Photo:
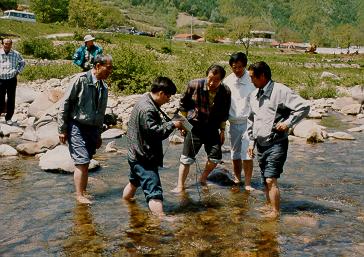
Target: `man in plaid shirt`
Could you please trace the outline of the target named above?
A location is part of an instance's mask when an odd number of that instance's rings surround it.
[[[190,166],[195,161],[195,157],[203,144],[208,157],[204,170],[199,180],[202,185],[206,184],[207,177],[222,159],[221,147],[225,139],[225,125],[228,118],[231,101],[231,94],[230,90],[222,81],[226,73],[223,67],[219,65],[211,65],[206,72],[207,77],[202,79],[191,80],[180,102],[180,111],[193,126],[192,131],[187,133],[184,144],[182,156],[181,154],[177,187],[171,191],[178,193],[184,190],[185,186],[185,181],[189,172]]]
[[[7,100],[6,113],[5,120],[8,125],[12,125],[12,117],[14,113],[15,107],[15,100],[17,81],[17,76],[24,68],[25,62],[21,56],[18,52],[12,49],[12,40],[8,38],[4,38],[2,42],[2,46],[3,46],[0,50],[0,114],[2,113],[5,106],[5,97],[7,94]]]

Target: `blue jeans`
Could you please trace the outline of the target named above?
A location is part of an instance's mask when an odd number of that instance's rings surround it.
[[[154,167],[143,164],[141,162],[129,160],[130,170],[129,178],[129,182],[136,187],[141,187],[144,193],[147,202],[152,199],[158,199],[163,201],[163,192],[157,166]]]

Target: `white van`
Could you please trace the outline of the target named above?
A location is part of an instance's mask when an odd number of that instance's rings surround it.
[[[34,13],[27,12],[23,11],[9,10],[5,11],[4,10],[4,15],[1,17],[0,18],[4,19],[8,19],[22,21],[32,22],[36,22],[35,16]]]

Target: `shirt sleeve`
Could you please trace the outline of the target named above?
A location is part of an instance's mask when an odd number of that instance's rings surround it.
[[[79,83],[79,79],[77,79],[74,84],[71,85],[67,90],[63,98],[59,107],[58,116],[58,132],[61,133],[66,133],[69,120],[69,116],[71,111],[72,111],[72,105],[75,101],[74,99],[76,98],[77,94],[77,84]]]
[[[286,93],[285,100],[285,106],[289,108],[291,111],[290,115],[287,120],[284,121],[287,125],[290,129],[291,128],[298,124],[301,120],[307,116],[310,110],[309,102],[305,100],[293,91],[293,90],[289,89]]]
[[[18,55],[18,59],[17,64],[18,62],[17,68],[17,72],[18,74],[22,72],[25,67],[25,62],[21,55],[19,53]]]
[[[159,117],[156,117],[156,115],[160,115],[159,114],[149,110],[147,111],[142,113],[143,117],[144,123],[143,129],[147,137],[159,140],[163,140],[167,138],[173,131],[175,127],[174,128],[174,123],[171,121],[165,122],[161,124],[158,121]]]

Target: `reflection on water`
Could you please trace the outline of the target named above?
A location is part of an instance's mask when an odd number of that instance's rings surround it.
[[[121,199],[122,186],[127,183],[128,169],[125,153],[97,153],[103,168],[90,174],[89,192],[94,196],[93,206],[77,205],[74,200],[72,176],[44,172],[39,170],[36,159],[20,157],[1,159],[0,180],[0,256],[360,256],[363,251],[364,218],[363,201],[363,178],[364,134],[355,133],[356,141],[329,140],[325,143],[312,145],[295,143],[290,144],[288,161],[280,182],[282,199],[282,217],[277,221],[270,221],[262,219],[257,208],[263,205],[265,196],[261,191],[245,192],[242,187],[226,187],[210,183],[208,190],[201,190],[196,182],[196,167],[193,167],[187,181],[187,189],[184,195],[176,195],[169,192],[176,184],[178,165],[178,158],[181,151],[181,145],[169,145],[165,163],[169,167],[160,171],[164,192],[166,213],[174,218],[174,221],[159,220],[149,214],[143,193],[138,189],[135,203],[125,204]],[[253,185],[261,190],[258,168],[254,168]],[[224,168],[231,170],[229,154],[224,153]],[[339,123],[338,119],[322,121],[343,128],[347,126]],[[115,140],[119,148],[125,148],[125,138]],[[205,159],[203,151],[198,158],[202,166]]]

